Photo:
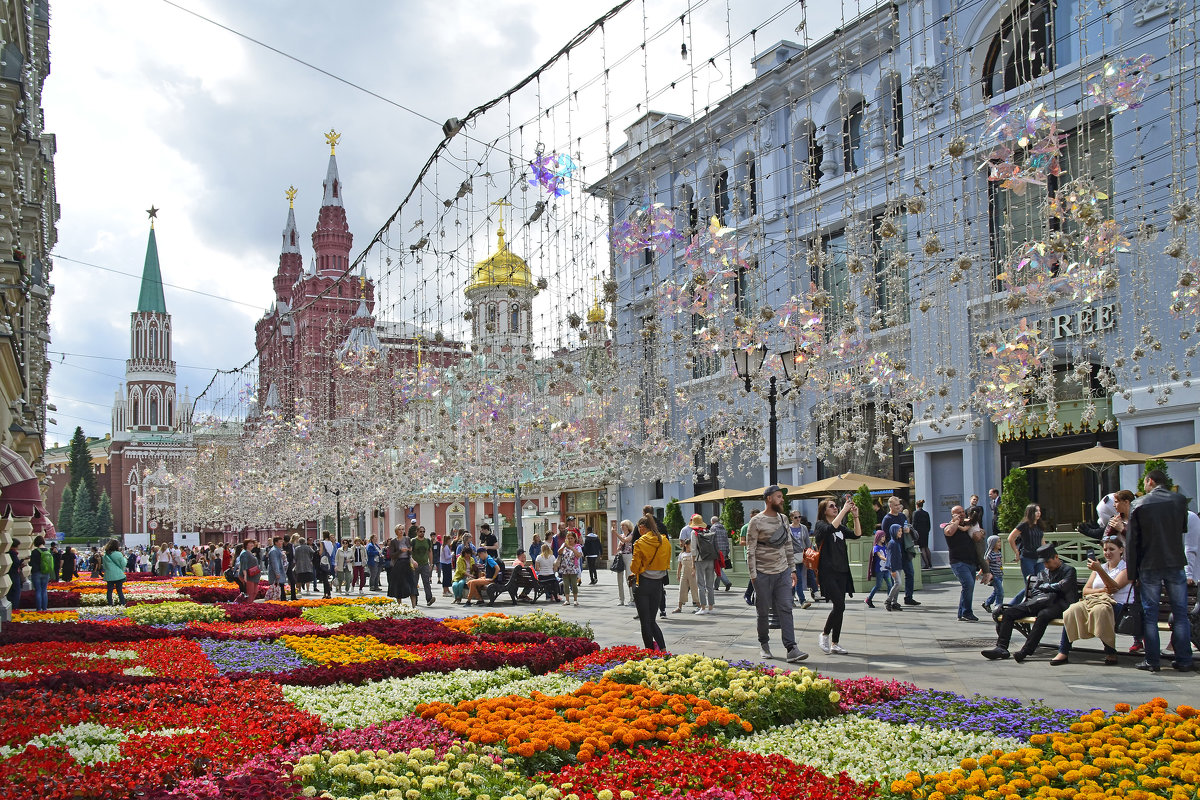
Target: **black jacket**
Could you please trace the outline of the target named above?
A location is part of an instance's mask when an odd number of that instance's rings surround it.
[[[1131,508],[1127,534],[1126,558],[1130,579],[1136,579],[1141,569],[1184,569],[1187,563],[1183,542],[1187,526],[1187,501],[1184,496],[1161,487],[1155,487],[1152,491],[1135,501]]]
[[[931,519],[929,513],[922,508],[920,508],[913,513],[912,522],[913,529],[919,534],[926,536],[931,532]]]
[[[1077,599],[1078,591],[1076,568],[1060,561],[1060,565],[1055,571],[1044,567],[1037,575],[1027,595],[1025,605],[1058,606],[1065,610],[1069,606]]]
[[[820,551],[820,558],[818,568],[818,577],[822,576],[828,573],[850,575],[847,540],[858,538],[849,528],[844,525],[836,529],[829,523],[823,520],[814,524],[813,533],[814,544]],[[843,534],[843,539],[838,539],[834,534],[835,529]]]
[[[598,535],[588,535],[584,537],[582,548],[584,557],[597,557],[601,555],[602,547],[600,539]]]

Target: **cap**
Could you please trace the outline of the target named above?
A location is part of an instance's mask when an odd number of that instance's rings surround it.
[[[1052,543],[1046,543],[1037,548],[1037,556],[1039,560],[1045,560],[1045,559],[1057,556],[1057,551],[1055,545]]]
[[[703,526],[704,522],[703,517],[699,514],[693,514],[690,519],[690,524],[693,526]]]
[[[782,492],[782,489],[777,484],[773,484],[765,488],[763,495],[764,499],[777,492]]]

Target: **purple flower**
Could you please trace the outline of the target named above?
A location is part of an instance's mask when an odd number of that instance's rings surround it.
[[[1036,733],[1066,732],[1084,712],[1076,710],[1051,708],[1036,700],[1027,705],[1016,699],[991,697],[977,694],[969,698],[950,692],[926,689],[909,694],[901,699],[870,705],[857,706],[854,711],[864,717],[895,723],[925,724],[934,727],[958,729],[971,732],[1026,739]]]
[[[277,641],[236,639],[224,640],[200,639],[196,641],[213,664],[222,674],[233,672],[262,672],[279,673],[306,666],[311,663],[291,649]]]

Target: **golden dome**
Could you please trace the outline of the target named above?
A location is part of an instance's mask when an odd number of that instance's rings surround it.
[[[602,323],[606,321],[606,312],[601,303],[598,300],[595,305],[590,309],[587,315],[587,323]]]
[[[534,284],[527,262],[510,251],[505,241],[505,232],[502,223],[497,232],[498,244],[496,253],[474,265],[471,280],[466,289],[468,292],[474,289],[500,287],[519,287],[532,288]]]

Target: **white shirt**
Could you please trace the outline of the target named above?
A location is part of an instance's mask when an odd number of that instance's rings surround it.
[[[1133,589],[1132,583],[1130,583],[1120,589],[1112,596],[1115,603],[1120,604],[1127,604],[1131,601]],[[1115,567],[1110,568],[1107,563],[1104,563],[1105,572],[1114,579],[1117,574],[1126,569],[1126,562],[1122,558]],[[1090,586],[1094,589],[1103,589],[1105,585],[1102,578],[1098,575],[1093,576]]]
[[[1187,563],[1185,567],[1185,573],[1188,580],[1200,580],[1200,516],[1189,510],[1187,527],[1184,537],[1184,546]]]

